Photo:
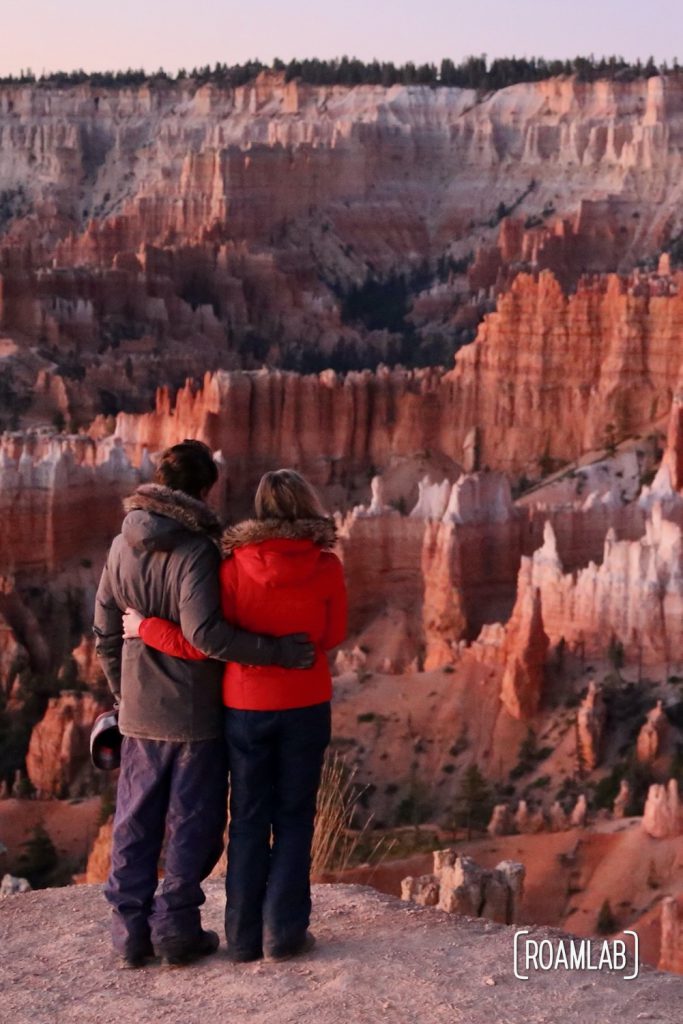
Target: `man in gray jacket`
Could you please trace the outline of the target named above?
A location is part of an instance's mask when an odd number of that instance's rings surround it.
[[[198,441],[186,441],[163,452],[152,484],[142,485],[125,504],[126,514],[121,532],[112,543],[97,592],[94,625],[97,652],[119,709],[119,728],[124,736],[114,824],[111,874],[104,893],[113,908],[112,938],[125,966],[141,967],[155,952],[171,964],[185,964],[216,950],[219,936],[201,928],[200,907],[205,900],[200,884],[220,857],[226,814],[227,767],[222,737],[221,662],[229,660],[247,664],[310,668],[315,654],[306,636],[270,637],[243,632],[222,619],[219,592],[219,522],[204,502],[218,475],[210,450]],[[193,661],[171,657],[144,645],[139,639],[123,641],[122,615],[127,606],[180,623],[185,636],[213,660]],[[166,833],[165,878],[156,898],[158,860]]]

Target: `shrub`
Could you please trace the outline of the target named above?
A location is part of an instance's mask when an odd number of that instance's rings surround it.
[[[630,796],[626,811],[627,816],[642,814],[648,789],[653,780],[649,767],[640,763],[632,750],[629,760],[621,761],[615,765],[609,775],[602,779],[596,784],[591,801],[595,808],[611,808],[620,787],[621,780],[625,779],[629,783]]]
[[[605,899],[599,911],[596,923],[596,930],[598,934],[603,935],[611,934],[617,930],[618,924],[611,908],[610,901]]]
[[[492,791],[487,781],[476,764],[472,764],[464,772],[455,801],[456,809],[454,816],[454,822],[457,826],[466,828],[469,839],[472,828],[484,829],[490,818],[493,808],[494,799]]]
[[[607,650],[607,658],[613,669],[618,673],[621,668],[623,668],[625,660],[625,655],[623,643],[612,635]]]
[[[27,878],[33,888],[44,888],[50,884],[58,864],[58,855],[55,847],[43,824],[39,823],[34,829],[30,838],[23,845],[23,851],[18,860],[18,871],[21,876]]]
[[[398,802],[394,815],[395,826],[411,825],[415,826],[427,821],[432,812],[432,803],[426,788],[416,777],[414,772],[401,800]]]
[[[518,756],[518,763],[510,772],[510,779],[518,779],[532,770],[539,763],[544,760],[552,754],[553,748],[549,746],[539,747],[537,737],[535,731],[530,728],[527,733],[527,735],[520,745]]]
[[[327,753],[323,767],[317,801],[317,808],[311,854],[311,875],[317,879],[330,870],[342,871],[346,868],[361,834],[350,831],[355,811],[363,791],[354,783],[354,774],[336,753]]]

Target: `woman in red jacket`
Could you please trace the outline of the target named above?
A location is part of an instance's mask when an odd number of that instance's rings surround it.
[[[227,529],[223,537],[224,559],[220,572],[224,618],[246,630],[277,635],[307,632],[318,653],[312,670],[226,664],[223,685],[226,730],[231,776],[226,922],[229,956],[238,963],[260,958],[285,959],[310,949],[314,940],[308,929],[310,914],[310,858],[317,794],[324,754],[330,739],[331,680],[326,653],[345,639],[347,612],[346,592],[341,561],[331,552],[336,542],[335,522],[325,515],[315,491],[299,473],[284,469],[264,475],[255,496],[256,518]],[[139,633],[145,643],[180,658],[204,658],[183,636],[178,625],[151,617],[140,622]]]

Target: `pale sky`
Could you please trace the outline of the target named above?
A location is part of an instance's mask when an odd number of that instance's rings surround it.
[[[683,64],[683,0],[379,0],[243,0],[107,0],[0,0],[0,74],[17,73],[24,67],[36,72],[79,69],[100,70],[142,66],[149,71],[163,65],[169,71],[215,62],[236,63],[255,56],[268,64],[273,58],[355,56],[365,60],[437,62],[445,55],[458,60],[470,54],[565,57],[588,53],[671,60],[676,55]]]

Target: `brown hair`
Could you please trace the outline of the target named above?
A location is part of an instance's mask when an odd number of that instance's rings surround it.
[[[323,519],[327,517],[315,489],[301,474],[291,469],[281,469],[267,473],[261,478],[255,497],[255,510],[257,519],[280,519],[293,521],[299,519]]]
[[[218,471],[210,449],[206,444],[196,440],[185,439],[184,441],[167,449],[162,453],[154,475],[155,482],[176,490],[182,491],[192,497],[199,498],[215,484],[218,478]]]

